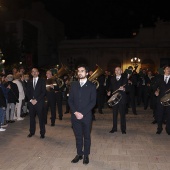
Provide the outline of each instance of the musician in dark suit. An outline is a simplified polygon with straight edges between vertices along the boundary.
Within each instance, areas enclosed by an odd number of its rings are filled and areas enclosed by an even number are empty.
[[[45,119],[45,123],[47,123],[47,117],[49,108],[50,108],[51,114],[51,126],[55,126],[56,112],[56,91],[60,90],[59,89],[59,85],[58,87],[56,80],[55,82],[55,79],[52,74],[52,71],[50,70],[49,69],[46,73],[46,78],[47,76],[46,83],[46,97],[47,101],[45,105],[45,112],[46,110]]]
[[[130,107],[132,107],[132,111],[134,115],[137,115],[136,109],[135,94],[135,85],[137,85],[137,77],[134,73],[133,75],[133,67],[131,66],[129,66],[127,70],[126,69],[124,73],[128,80],[128,83],[126,87],[127,87],[126,93],[127,95],[127,107],[126,111],[127,110],[126,112],[128,113],[128,107],[132,106]]]
[[[44,115],[43,111],[45,100],[44,98],[46,93],[46,87],[45,80],[38,77],[39,76],[39,72],[37,68],[33,68],[31,73],[33,77],[33,79],[32,80],[28,82],[26,93],[29,102],[28,103],[30,118],[30,132],[28,136],[28,137],[32,137],[35,133],[36,126],[36,122],[35,120],[37,114],[39,119],[40,133],[40,138],[42,138],[42,140],[45,136],[45,128]]]
[[[87,164],[89,163],[89,159],[91,140],[90,134],[91,130],[92,118],[92,110],[96,103],[96,86],[87,79],[88,71],[87,67],[85,65],[82,65],[78,66],[78,75],[79,81],[73,82],[71,85],[71,87],[68,101],[70,106],[71,112],[71,119],[76,140],[77,156],[70,162],[75,163],[76,163],[83,158],[83,164]],[[84,154],[84,159],[83,157]]]
[[[163,129],[162,125],[163,123],[164,118],[166,115],[166,131],[169,136],[170,134],[170,105],[166,106],[162,105],[161,102],[161,98],[165,96],[165,94],[169,93],[170,85],[170,66],[168,65],[164,67],[164,75],[160,75],[159,80],[157,83],[157,87],[156,85],[157,90],[155,91],[155,95],[158,96],[157,99],[157,109],[156,107],[157,121],[158,125],[156,134],[161,134],[161,133]]]
[[[120,112],[121,128],[122,134],[126,134],[126,117],[125,119],[126,111],[126,106],[127,100],[126,93],[125,89],[126,90],[127,81],[127,77],[122,74],[122,71],[120,67],[116,67],[115,70],[115,77],[114,75],[111,79],[110,86],[108,92],[108,96],[109,96],[116,91],[121,94],[122,98],[121,99],[117,104],[113,106],[113,125],[112,130],[108,133],[112,133],[117,132],[117,123],[118,111]]]

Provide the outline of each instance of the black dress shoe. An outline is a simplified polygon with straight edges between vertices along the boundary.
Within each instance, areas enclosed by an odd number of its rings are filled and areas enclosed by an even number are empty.
[[[45,138],[45,135],[41,135],[40,138],[43,139]]]
[[[152,123],[152,124],[156,124],[157,122],[155,119]]]
[[[14,123],[16,121],[12,120],[11,119],[10,123]]]
[[[117,132],[117,130],[113,130],[113,129],[108,133],[112,133]]]
[[[28,136],[29,138],[33,136],[35,134],[30,134],[32,133],[28,134],[27,138]]]
[[[62,120],[62,117],[59,117],[59,120]]]
[[[51,123],[51,126],[55,126],[55,123]]]
[[[104,114],[103,111],[99,111],[100,114]]]
[[[84,156],[83,163],[84,164],[88,164],[89,162],[89,157],[88,156]]]
[[[156,134],[161,134],[162,132],[162,130],[157,130]]]
[[[126,131],[122,131],[122,134],[126,134]]]
[[[83,159],[83,157],[78,155],[74,156],[76,157],[70,162],[73,163],[77,163],[78,161]]]
[[[134,115],[137,115],[137,113],[134,113]]]

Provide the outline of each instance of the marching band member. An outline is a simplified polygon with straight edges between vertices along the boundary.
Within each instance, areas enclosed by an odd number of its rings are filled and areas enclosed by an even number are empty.
[[[122,71],[120,67],[116,67],[115,70],[115,77],[114,75],[111,79],[109,90],[107,94],[109,97],[111,94],[111,92],[114,92],[118,90],[122,97],[119,103],[113,106],[113,125],[112,130],[108,133],[112,133],[117,132],[117,121],[118,111],[120,112],[121,122],[121,128],[122,134],[126,134],[126,117],[125,119],[126,111],[126,101],[127,103],[126,97],[125,86],[127,83],[127,77],[122,74]]]
[[[58,87],[56,82],[52,74],[52,71],[50,70],[49,69],[46,73],[47,80],[46,81],[46,96],[47,100],[45,110],[46,110],[45,119],[45,123],[47,123],[47,116],[49,108],[50,108],[51,114],[51,126],[55,126],[56,112],[56,92],[54,92],[59,90],[59,87]]]
[[[165,117],[166,115],[166,131],[169,136],[170,134],[170,105],[166,106],[165,107],[162,103],[161,105],[161,99],[170,89],[170,66],[168,65],[167,64],[164,68],[164,75],[160,75],[159,81],[157,82],[155,94],[157,97],[157,108],[156,112],[157,116],[157,123],[158,125],[156,134],[161,134],[163,129],[162,125]]]

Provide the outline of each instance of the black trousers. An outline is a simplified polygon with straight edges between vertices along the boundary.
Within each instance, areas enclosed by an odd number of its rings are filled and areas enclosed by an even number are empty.
[[[43,108],[43,104],[41,105],[35,104],[37,105],[32,105],[29,101],[29,107],[30,123],[30,130],[29,130],[31,134],[35,134],[36,126],[36,115],[37,115],[39,120],[40,134],[43,135],[45,134],[45,128],[44,115]]]
[[[133,114],[136,114],[136,106],[135,97],[135,93],[133,92],[131,92],[127,94],[127,102],[128,100],[127,106],[128,107],[131,106]],[[127,112],[128,112],[128,108],[127,108]]]
[[[169,133],[170,133],[170,106],[163,106],[158,100],[157,104],[157,108],[156,112],[157,116],[157,121],[158,125],[157,130],[161,130],[163,129],[162,126],[163,123],[166,119],[166,132]]]
[[[105,94],[103,93],[99,93],[98,91],[97,96],[97,106],[99,111],[103,111],[102,110],[104,106],[105,100]]]
[[[116,130],[117,130],[117,124],[118,112],[120,112],[120,117],[121,127],[121,131],[126,131],[126,104],[122,103],[118,103],[117,105],[113,106],[113,128],[111,129]]]
[[[63,99],[62,92],[57,92],[56,95],[56,100],[58,109],[58,113],[60,119],[61,117],[62,119],[63,115],[62,103]]]
[[[46,111],[45,118],[45,123],[47,123],[47,117],[49,108],[50,108],[51,114],[51,123],[55,123],[56,115],[56,94],[54,92],[50,92],[52,93],[47,94],[47,101],[45,105],[45,113]]]
[[[77,118],[72,118],[72,124],[76,140],[76,144],[77,152],[78,155],[83,155],[88,156],[90,154],[91,138],[90,133],[91,133],[92,117],[90,113],[89,115],[88,115],[81,120],[75,119]]]

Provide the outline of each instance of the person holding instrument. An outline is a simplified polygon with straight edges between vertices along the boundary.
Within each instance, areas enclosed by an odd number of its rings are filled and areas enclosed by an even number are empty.
[[[111,79],[109,88],[107,94],[109,96],[111,96],[112,93],[116,92],[120,93],[121,97],[122,97],[120,101],[115,105],[113,107],[113,125],[112,130],[108,133],[112,133],[117,132],[117,123],[118,111],[120,112],[121,126],[121,128],[122,134],[126,134],[126,117],[125,119],[126,111],[126,102],[127,104],[126,96],[126,92],[127,78],[126,76],[122,74],[122,69],[120,67],[116,67],[115,70],[115,77],[114,75]]]
[[[168,65],[167,64],[164,68],[164,75],[160,75],[159,79],[155,87],[156,91],[155,90],[155,94],[157,97],[157,109],[156,107],[157,123],[158,125],[156,134],[161,134],[163,129],[162,125],[165,118],[166,116],[166,131],[169,136],[170,134],[170,104],[165,106],[162,100],[162,105],[161,102],[162,98],[167,94],[168,95],[170,95],[170,94],[168,94],[170,91],[170,66]]]
[[[56,91],[59,91],[59,87],[56,81],[55,82],[55,77],[53,77],[52,72],[51,70],[47,70],[46,75],[47,79],[46,80],[46,95],[47,101],[45,105],[45,113],[46,111],[45,118],[45,123],[47,123],[47,117],[49,108],[50,108],[51,114],[51,126],[55,126],[56,112]]]

